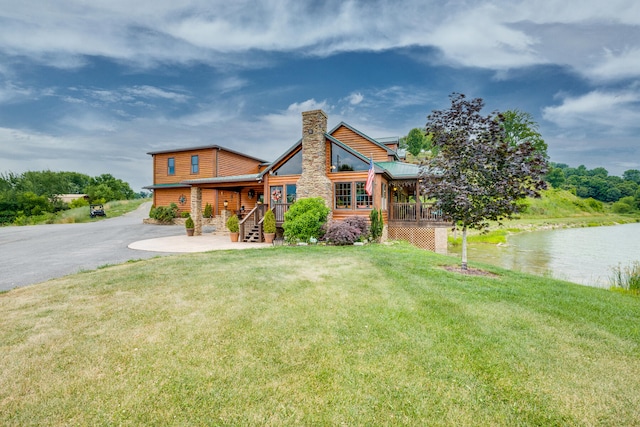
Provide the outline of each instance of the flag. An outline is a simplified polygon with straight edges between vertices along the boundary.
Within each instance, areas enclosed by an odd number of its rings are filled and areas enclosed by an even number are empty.
[[[375,176],[374,165],[372,157],[370,159],[370,164],[366,183],[365,188],[367,195],[371,196],[373,193],[373,185]]]

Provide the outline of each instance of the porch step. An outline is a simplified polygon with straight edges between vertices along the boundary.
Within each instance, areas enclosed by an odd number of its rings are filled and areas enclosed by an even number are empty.
[[[260,238],[259,226],[255,225],[246,233],[244,237],[243,242],[251,242],[258,243],[261,241]]]

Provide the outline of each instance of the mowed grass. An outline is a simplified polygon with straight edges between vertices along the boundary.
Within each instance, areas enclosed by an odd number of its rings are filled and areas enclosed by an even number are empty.
[[[229,251],[158,258],[114,266],[0,294],[0,425],[417,425],[494,426],[533,425],[640,425],[640,299],[633,295],[608,291],[478,265],[496,276],[464,276],[441,267],[458,261],[400,244],[357,247],[283,247],[261,250]]]

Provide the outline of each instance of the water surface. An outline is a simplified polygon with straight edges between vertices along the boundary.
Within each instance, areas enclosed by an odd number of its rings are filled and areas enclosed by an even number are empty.
[[[471,245],[468,252],[468,261],[479,261],[514,270],[566,280],[586,285],[600,287],[610,287],[614,268],[619,265],[628,266],[635,261],[640,261],[640,223],[622,225],[527,232],[509,236],[507,245],[496,246],[485,244]],[[460,249],[456,248],[453,252],[459,255]]]

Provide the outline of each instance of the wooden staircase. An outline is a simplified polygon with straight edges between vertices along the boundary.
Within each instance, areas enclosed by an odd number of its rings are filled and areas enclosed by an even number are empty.
[[[261,238],[261,233],[259,225],[255,225],[251,228],[247,227],[247,229],[244,236],[242,241],[245,242],[258,243],[262,241]]]

